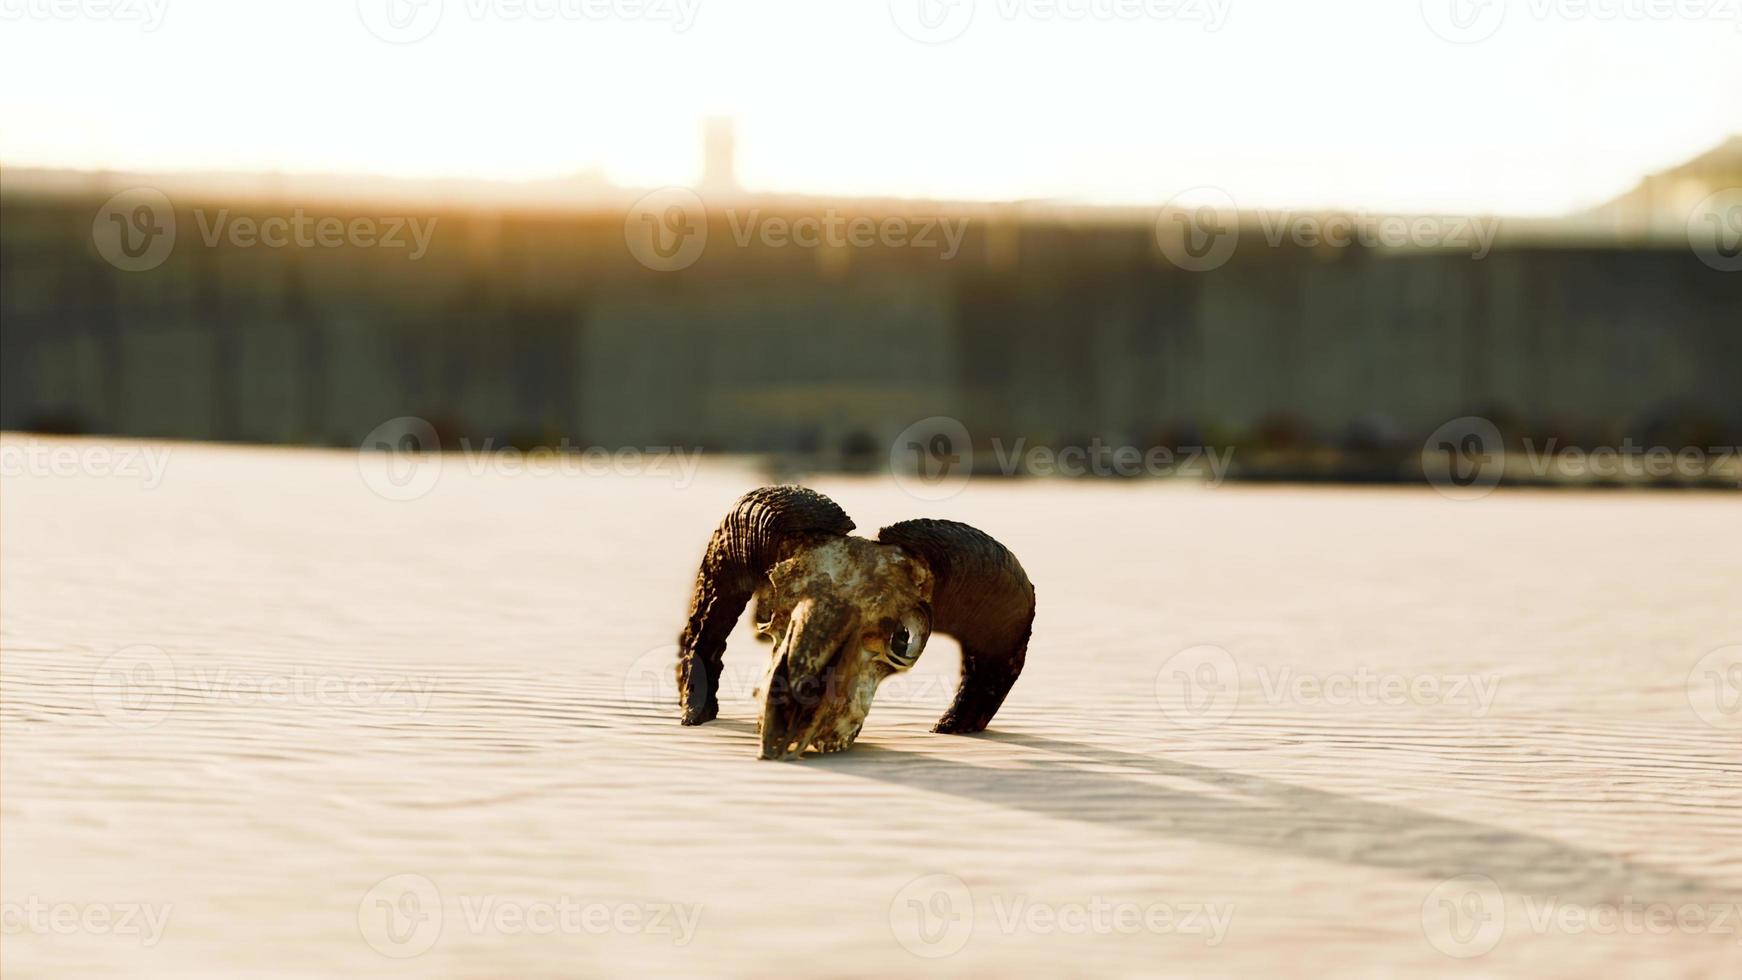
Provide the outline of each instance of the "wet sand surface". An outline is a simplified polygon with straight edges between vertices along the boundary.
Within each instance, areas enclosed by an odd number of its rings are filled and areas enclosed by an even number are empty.
[[[706,536],[737,494],[763,481],[746,465],[706,463],[686,487],[680,474],[511,476],[446,459],[426,496],[403,502],[372,492],[354,453],[176,446],[156,483],[141,475],[12,468],[0,486],[0,964],[7,977],[127,974],[535,976],[612,973],[752,976],[1281,974],[1742,976],[1742,669],[1742,499],[1724,494],[1503,492],[1459,503],[1424,489],[1199,488],[1157,483],[977,482],[946,502],[918,502],[885,477],[815,479],[867,532],[909,516],[953,517],[981,526],[1013,548],[1036,583],[1040,606],[1026,672],[988,733],[972,738],[928,733],[952,692],[957,651],[938,638],[912,675],[886,685],[854,750],[789,764],[757,761],[751,691],[769,652],[741,625],[730,646],[719,721],[680,728],[668,664]]]

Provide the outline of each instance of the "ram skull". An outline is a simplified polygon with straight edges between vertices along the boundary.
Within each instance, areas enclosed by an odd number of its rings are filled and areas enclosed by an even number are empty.
[[[677,673],[683,725],[698,725],[714,719],[727,635],[753,597],[757,635],[773,642],[772,658],[760,693],[761,758],[779,759],[847,749],[859,734],[880,682],[915,665],[933,631],[952,635],[962,647],[962,678],[953,702],[933,731],[961,735],[985,729],[1022,670],[1035,608],[1034,590],[1018,560],[996,540],[968,525],[942,520],[910,520],[881,529],[875,541],[849,535],[854,523],[828,497],[796,486],[757,489],[741,497],[713,533],[699,571],[686,625],[680,637]]]

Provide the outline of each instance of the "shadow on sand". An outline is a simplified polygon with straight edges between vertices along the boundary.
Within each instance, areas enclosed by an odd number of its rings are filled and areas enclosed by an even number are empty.
[[[1714,881],[1563,843],[1551,838],[1304,787],[1261,777],[1049,737],[990,732],[975,737],[1044,752],[1019,769],[976,766],[945,757],[863,745],[841,755],[808,758],[803,765],[1058,818],[1111,826],[1161,837],[1180,837],[1402,872],[1433,881],[1466,874],[1486,874],[1508,891],[1587,905],[1624,902],[1730,902],[1739,897]],[[1203,792],[1181,787],[1183,783],[1204,786]],[[1158,785],[1157,776],[1177,785]]]

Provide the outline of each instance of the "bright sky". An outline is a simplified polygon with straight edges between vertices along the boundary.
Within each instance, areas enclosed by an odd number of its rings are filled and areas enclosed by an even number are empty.
[[[556,176],[596,166],[627,186],[691,182],[699,173],[701,120],[710,114],[737,118],[740,180],[751,189],[1001,199],[1027,197],[1154,203],[1201,184],[1225,188],[1244,206],[1337,206],[1552,214],[1594,203],[1742,128],[1742,0],[380,0],[0,0],[0,162],[141,170],[228,169],[506,177]]]

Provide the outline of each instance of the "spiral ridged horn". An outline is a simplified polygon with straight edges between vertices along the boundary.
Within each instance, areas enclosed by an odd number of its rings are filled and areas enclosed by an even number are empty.
[[[846,535],[856,525],[829,497],[798,486],[774,486],[751,491],[740,498],[713,533],[699,569],[686,625],[679,638],[677,677],[683,725],[697,725],[713,719],[719,713],[717,696],[727,636],[770,568],[798,545],[815,542],[818,538]]]
[[[879,543],[894,545],[923,560],[934,573],[933,629],[955,637],[962,649],[962,679],[953,704],[933,729],[939,733],[966,734],[983,730],[997,711],[1022,670],[1035,611],[1035,591],[1025,571],[1010,550],[980,530],[954,521],[922,519],[902,522],[880,530]]]

